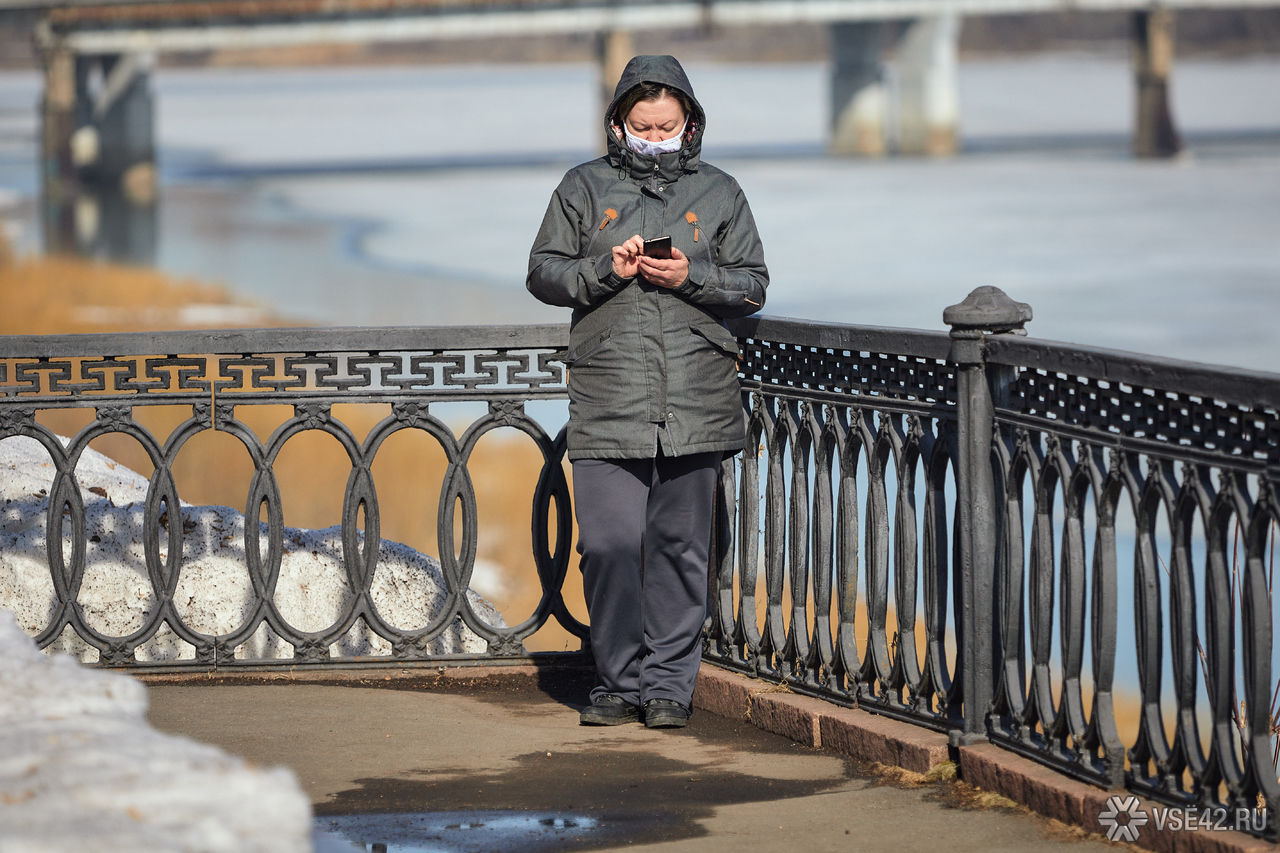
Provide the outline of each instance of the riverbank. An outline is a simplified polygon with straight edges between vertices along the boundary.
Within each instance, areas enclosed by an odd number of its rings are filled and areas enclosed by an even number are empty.
[[[12,335],[161,330],[168,329],[246,327],[280,325],[282,320],[269,308],[232,295],[227,289],[189,279],[176,279],[156,270],[99,263],[76,258],[39,256],[15,257],[0,234],[0,297],[6,309],[0,313],[0,334]]]

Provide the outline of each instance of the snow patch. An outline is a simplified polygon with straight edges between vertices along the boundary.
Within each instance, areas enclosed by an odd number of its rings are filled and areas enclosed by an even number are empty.
[[[86,567],[77,598],[89,627],[106,636],[124,637],[144,627],[157,604],[146,570],[143,536],[148,479],[87,447],[77,462],[75,473],[85,511]],[[33,636],[46,628],[56,611],[57,599],[47,556],[46,525],[56,468],[48,450],[33,438],[13,437],[0,441],[0,605],[14,612],[22,629]],[[174,598],[177,614],[189,628],[206,635],[227,634],[244,625],[254,611],[254,593],[247,566],[244,515],[230,507],[180,505],[182,554]],[[353,594],[343,568],[341,526],[317,530],[284,528],[282,562],[273,600],[287,622],[300,631],[320,631],[336,623]],[[436,560],[401,544],[382,540],[371,592],[379,615],[397,629],[422,628],[440,616],[446,600],[444,574]],[[194,647],[165,626],[136,652],[140,661],[193,659]],[[428,649],[431,654],[484,653],[488,643],[456,618]],[[390,654],[390,644],[361,621],[333,647],[335,652],[346,656]],[[292,658],[293,648],[264,626],[237,649],[237,657],[271,659]],[[96,661],[97,651],[68,629],[49,649]],[[474,612],[491,625],[506,627],[498,611],[470,589],[467,594]],[[164,513],[161,531],[161,555],[167,557],[169,513]],[[260,525],[259,544],[265,560],[268,538],[266,525]],[[66,560],[71,561],[70,520],[64,526]]]
[[[9,612],[0,614],[0,853],[39,853],[70,850],[227,851],[304,851],[310,848],[311,814],[308,800],[290,770],[258,768],[211,746],[156,731],[145,721],[146,695],[143,685],[125,675],[84,668],[65,655],[47,655],[39,652]]]
[[[11,437],[0,441],[0,853],[40,853],[69,850],[227,851],[306,851],[313,845],[310,804],[290,770],[258,768],[217,748],[156,731],[147,724],[145,687],[128,676],[82,667],[72,656],[94,661],[98,653],[69,629],[45,650],[70,654],[42,654],[29,637],[46,629],[56,610],[56,593],[46,551],[46,524],[57,471],[49,449],[32,437]],[[149,480],[90,448],[77,459],[75,474],[85,515],[86,569],[76,599],[88,624],[103,635],[122,638],[145,625],[156,607],[141,542]],[[174,601],[186,626],[205,634],[227,634],[244,624],[253,613],[253,590],[245,561],[245,516],[231,508],[181,504],[163,524],[181,523],[182,552]],[[352,593],[342,568],[342,528],[315,530],[285,528],[282,562],[274,599],[283,616],[297,629],[322,630],[337,621]],[[382,541],[372,591],[380,615],[398,628],[421,628],[442,614],[446,588],[439,562],[400,544]],[[136,652],[140,661],[193,658],[193,647],[165,626]],[[487,643],[456,619],[430,646],[430,653],[484,652]],[[389,654],[390,645],[361,622],[335,646],[344,655]],[[294,648],[263,627],[237,651],[251,658],[292,658]],[[498,628],[505,624],[495,609],[470,590],[469,601],[478,615]],[[267,525],[260,525],[261,548],[266,549]]]

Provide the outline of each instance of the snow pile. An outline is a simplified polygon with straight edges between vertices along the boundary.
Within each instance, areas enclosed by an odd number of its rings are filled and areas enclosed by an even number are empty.
[[[82,667],[67,656],[41,654],[9,613],[0,613],[0,853],[36,853],[71,850],[222,851],[302,851],[310,848],[310,803],[289,770],[256,768],[211,746],[154,731],[145,721],[146,697],[143,685],[126,676]]]
[[[143,532],[147,479],[91,449],[84,449],[75,471],[85,509],[86,569],[77,597],[88,625],[105,636],[125,637],[142,628],[157,603],[145,567]],[[46,628],[55,610],[56,596],[46,551],[46,518],[56,469],[47,451],[33,438],[13,437],[0,441],[0,608],[13,610],[22,629],[33,636]],[[188,627],[205,635],[224,635],[241,627],[253,613],[254,595],[244,551],[245,517],[229,507],[182,504],[182,557],[174,599],[176,613]],[[337,622],[353,594],[343,569],[341,527],[318,530],[284,529],[284,554],[273,600],[287,622],[300,631],[322,631]],[[422,628],[438,616],[444,604],[446,586],[439,562],[404,545],[382,541],[371,593],[381,618],[403,630]],[[194,649],[163,624],[154,638],[136,649],[141,662],[194,658]],[[432,654],[485,652],[487,642],[456,619],[426,650]],[[360,620],[333,648],[342,655],[389,655],[391,646]],[[294,650],[264,624],[235,653],[242,658],[292,658]],[[97,653],[68,628],[49,648],[96,661]],[[500,614],[485,600],[468,590],[468,598],[477,615],[496,627],[505,626]],[[65,560],[71,562],[70,518],[64,520]],[[168,549],[167,516],[160,531],[162,557]],[[267,545],[266,525],[262,525],[259,542],[265,560]]]

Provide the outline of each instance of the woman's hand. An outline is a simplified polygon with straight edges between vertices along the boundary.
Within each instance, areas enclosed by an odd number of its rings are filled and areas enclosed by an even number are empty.
[[[612,255],[613,267],[615,274],[624,279],[636,276],[640,269],[639,259],[643,246],[643,239],[638,235],[634,235],[618,246],[612,247]]]
[[[689,269],[689,261],[687,256],[677,248],[672,247],[672,258],[668,260],[648,257],[641,255],[638,259],[639,272],[651,283],[657,286],[669,289],[676,288],[685,282],[688,277]]]

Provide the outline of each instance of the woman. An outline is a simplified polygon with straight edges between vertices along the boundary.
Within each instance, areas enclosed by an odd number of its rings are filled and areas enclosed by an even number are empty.
[[[527,287],[542,302],[573,308],[568,356],[570,410],[568,437],[584,584],[598,682],[579,721],[588,726],[644,721],[651,728],[682,727],[688,722],[701,649],[700,634],[705,614],[714,489],[721,459],[742,449],[746,433],[736,366],[737,344],[720,320],[748,315],[763,306],[768,278],[761,243],[745,197],[732,177],[699,159],[706,117],[680,64],[671,56],[636,56],[626,66],[604,119],[607,155],[569,170],[553,195],[531,253]],[[643,254],[645,239],[671,237],[670,259]]]

